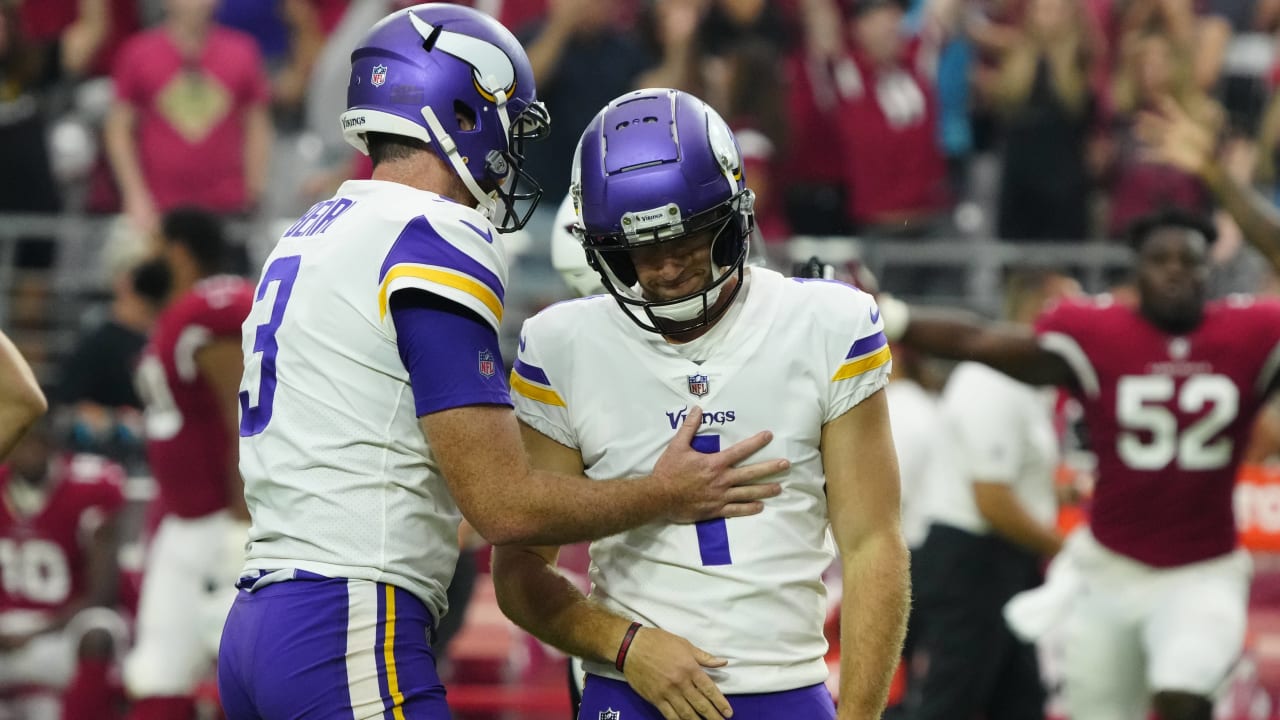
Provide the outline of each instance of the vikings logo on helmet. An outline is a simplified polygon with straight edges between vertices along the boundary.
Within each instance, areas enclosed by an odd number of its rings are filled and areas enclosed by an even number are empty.
[[[434,26],[410,12],[409,17],[414,27],[427,43],[438,49],[463,61],[473,68],[473,80],[477,89],[487,100],[494,101],[499,90],[509,97],[516,83],[516,72],[510,58],[498,47],[481,39],[445,30],[440,26]]]

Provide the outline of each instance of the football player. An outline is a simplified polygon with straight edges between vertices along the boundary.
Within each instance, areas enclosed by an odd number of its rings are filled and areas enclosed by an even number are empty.
[[[695,426],[694,446],[709,452],[770,426],[792,464],[779,495],[758,515],[688,524],[651,523],[593,542],[590,599],[555,569],[557,546],[496,547],[493,577],[503,612],[535,636],[585,661],[587,675],[579,718],[831,718],[837,715],[827,686],[824,573],[840,548],[845,585],[840,718],[880,718],[900,649],[908,601],[906,549],[900,531],[897,465],[883,392],[890,370],[890,355],[875,303],[867,294],[840,282],[791,280],[765,268],[745,266],[754,213],[737,145],[726,123],[700,99],[676,90],[652,89],[622,95],[603,109],[586,129],[578,147],[572,187],[581,219],[576,229],[607,294],[553,305],[525,323],[511,383],[526,445],[537,467],[605,479],[651,472],[673,433]]]
[[[136,720],[185,720],[194,714],[192,693],[212,669],[223,619],[235,595],[234,585],[243,557],[247,526],[242,485],[237,469],[237,395],[242,369],[240,332],[253,300],[253,286],[242,278],[221,273],[229,251],[221,223],[215,216],[198,209],[175,209],[161,218],[164,255],[172,277],[171,301],[158,317],[135,374],[143,404],[147,459],[160,493],[156,501],[163,515],[149,546],[139,600],[135,645],[125,661],[124,680],[133,702],[130,717]]]
[[[1241,296],[1206,302],[1207,248],[1215,237],[1213,227],[1198,218],[1171,210],[1146,217],[1133,225],[1129,238],[1136,253],[1137,306],[1104,295],[1084,302],[1064,302],[1043,314],[1033,330],[985,323],[957,312],[909,308],[897,301],[882,303],[888,335],[929,353],[983,362],[1025,383],[1065,386],[1079,399],[1098,467],[1089,528],[1070,537],[1055,563],[1068,562],[1083,585],[1066,596],[1066,697],[1070,716],[1095,720],[1132,720],[1152,708],[1161,720],[1210,720],[1212,693],[1236,661],[1243,647],[1250,572],[1249,555],[1238,547],[1232,501],[1237,467],[1255,417],[1275,387],[1280,366],[1280,303]]]
[[[0,718],[8,713],[24,720],[56,720],[62,717],[118,717],[111,706],[116,694],[109,683],[116,654],[122,648],[127,633],[124,622],[114,609],[118,584],[117,551],[118,513],[124,503],[124,469],[98,456],[60,453],[46,418],[36,423],[11,454],[9,464],[0,468]]]

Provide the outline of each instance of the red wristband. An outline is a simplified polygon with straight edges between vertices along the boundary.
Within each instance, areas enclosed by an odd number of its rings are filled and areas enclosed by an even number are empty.
[[[624,666],[629,648],[633,641],[635,634],[642,626],[640,622],[633,622],[626,631],[620,645],[615,662],[615,666],[619,673],[623,671]]]

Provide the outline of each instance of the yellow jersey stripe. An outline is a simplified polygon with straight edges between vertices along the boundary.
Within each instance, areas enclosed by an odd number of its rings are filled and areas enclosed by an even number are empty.
[[[565,403],[555,390],[533,384],[517,374],[513,369],[509,380],[511,389],[528,398],[544,404],[565,407]]]
[[[384,584],[386,621],[384,631],[384,660],[388,682],[388,689],[392,703],[393,716],[397,720],[405,720],[403,709],[404,698],[399,689],[394,653],[395,615],[395,603],[394,586]]]
[[[379,292],[380,318],[385,318],[388,311],[388,290],[391,283],[400,278],[416,278],[462,291],[474,297],[492,312],[497,321],[501,323],[503,312],[502,302],[493,291],[483,283],[465,275],[436,268],[407,265],[397,265],[389,271],[384,279]]]
[[[886,345],[876,352],[860,359],[845,363],[838,370],[832,378],[833,382],[855,377],[865,372],[882,366],[891,360],[891,349]]]

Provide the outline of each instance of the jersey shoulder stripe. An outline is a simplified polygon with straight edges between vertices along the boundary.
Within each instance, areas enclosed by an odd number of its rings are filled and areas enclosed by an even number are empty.
[[[543,369],[517,358],[510,375],[510,383],[512,390],[530,399],[544,404],[564,407],[565,403],[563,399],[553,387]]]
[[[419,288],[458,302],[475,311],[496,327],[501,324],[505,295],[504,283],[492,266],[498,261],[496,250],[483,241],[484,236],[462,219],[454,223],[448,220],[434,224],[424,216],[417,216],[409,222],[391,246],[380,270],[379,310],[381,319],[386,317],[390,295],[401,288]]]

